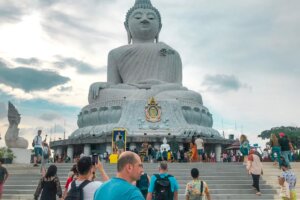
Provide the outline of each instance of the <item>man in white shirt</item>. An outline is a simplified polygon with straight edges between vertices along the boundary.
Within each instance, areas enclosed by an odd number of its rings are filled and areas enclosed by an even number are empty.
[[[204,153],[204,143],[202,139],[201,140],[200,135],[197,135],[197,140],[196,138],[195,143],[197,147],[198,157],[198,161],[202,162],[200,161],[202,161],[202,157]]]
[[[38,166],[38,162],[40,162],[43,154],[42,137],[41,135],[42,131],[43,130],[38,130],[38,135],[35,136],[33,142],[34,150],[35,154],[34,159],[34,165],[32,166]]]
[[[72,184],[73,186],[75,182],[75,186],[78,187],[82,184],[84,184],[83,191],[83,199],[86,200],[93,200],[95,191],[102,185],[102,181],[92,181],[93,175],[94,172],[95,174],[95,169],[96,167],[99,171],[102,177],[103,181],[107,181],[109,178],[106,173],[100,161],[98,161],[94,167],[92,161],[91,157],[85,156],[84,156],[78,161],[77,166],[78,174],[79,174],[76,180],[73,180],[73,182],[69,184],[68,191],[69,193],[72,188]]]

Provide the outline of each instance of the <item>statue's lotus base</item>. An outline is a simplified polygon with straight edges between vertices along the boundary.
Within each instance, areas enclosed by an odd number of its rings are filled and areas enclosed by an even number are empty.
[[[92,104],[85,107],[82,111],[78,118],[79,129],[74,131],[69,138],[71,139],[75,139],[92,136],[103,136],[111,133],[114,128],[125,128],[128,132],[128,136],[142,136],[146,134],[149,136],[154,136],[159,135],[163,136],[168,134],[174,136],[190,137],[198,134],[202,136],[218,138],[221,137],[218,131],[212,128],[212,117],[207,108],[200,104],[200,103],[175,100],[157,100],[159,108],[158,106],[157,112],[162,114],[156,122],[146,121],[147,114],[146,112],[148,101],[146,100],[129,100],[127,99],[123,101],[111,102],[111,104]]]
[[[15,158],[13,159],[13,163],[16,164],[30,164],[31,154],[32,154],[30,149],[16,148],[9,148],[13,151]]]

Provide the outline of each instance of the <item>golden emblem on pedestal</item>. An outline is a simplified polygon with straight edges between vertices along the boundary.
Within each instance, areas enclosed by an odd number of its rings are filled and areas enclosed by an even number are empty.
[[[148,103],[145,107],[145,110],[146,120],[152,122],[157,122],[161,120],[161,108],[158,104],[154,98],[155,97],[151,97],[150,99],[149,97]]]

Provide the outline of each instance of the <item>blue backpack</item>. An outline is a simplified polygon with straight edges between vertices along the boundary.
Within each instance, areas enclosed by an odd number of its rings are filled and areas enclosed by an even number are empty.
[[[240,145],[240,150],[243,155],[246,155],[244,154],[248,155],[250,147],[249,142],[250,141],[246,140]]]

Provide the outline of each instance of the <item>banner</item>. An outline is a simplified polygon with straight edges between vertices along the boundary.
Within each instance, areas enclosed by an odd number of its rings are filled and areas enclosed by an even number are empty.
[[[126,150],[126,137],[127,133],[126,129],[120,128],[115,128],[117,129],[113,129],[112,134],[112,141],[113,153],[117,153],[119,154],[124,151]]]

